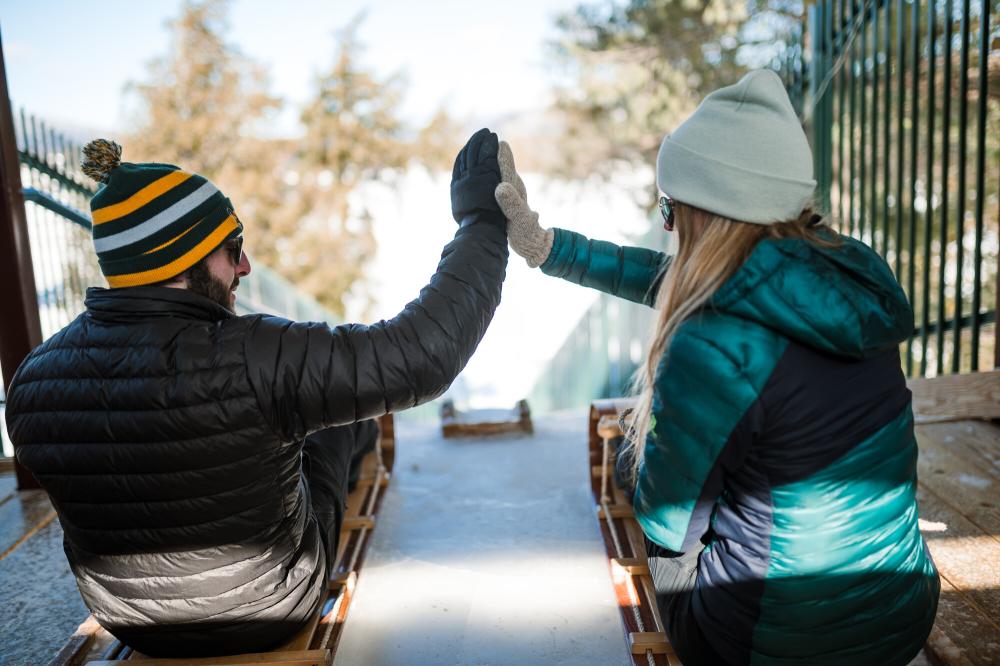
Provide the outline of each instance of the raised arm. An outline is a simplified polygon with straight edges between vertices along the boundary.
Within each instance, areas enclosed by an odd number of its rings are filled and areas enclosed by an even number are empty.
[[[503,181],[496,189],[496,198],[507,219],[508,236],[512,248],[527,261],[529,267],[540,267],[544,273],[642,304],[653,306],[658,288],[670,260],[664,253],[637,247],[620,247],[609,242],[590,240],[577,233],[561,229],[545,229],[540,226],[538,214],[528,207],[526,189],[515,168],[511,149],[506,142],[501,142],[499,152],[499,162]]]
[[[320,428],[354,422],[429,401],[444,392],[466,364],[482,338],[500,300],[508,253],[503,217],[492,196],[499,179],[496,135],[482,130],[472,137],[457,159],[452,184],[452,210],[460,226],[453,240],[444,248],[437,270],[418,297],[393,318],[370,325],[349,324],[332,327],[316,323],[298,323],[265,316],[253,321],[245,341],[249,376],[262,408],[271,425],[289,439],[296,439]]]
[[[540,269],[547,275],[558,277],[632,301],[652,307],[661,281],[670,258],[663,253],[640,247],[619,246],[606,241],[591,240],[576,232],[555,228],[552,249]]]

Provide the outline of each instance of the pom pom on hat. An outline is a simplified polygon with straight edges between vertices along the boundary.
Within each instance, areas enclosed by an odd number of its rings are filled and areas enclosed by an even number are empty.
[[[87,176],[100,183],[107,183],[110,177],[111,172],[121,164],[122,147],[118,143],[104,139],[97,139],[85,145],[83,149],[84,158],[81,163],[82,170]]]

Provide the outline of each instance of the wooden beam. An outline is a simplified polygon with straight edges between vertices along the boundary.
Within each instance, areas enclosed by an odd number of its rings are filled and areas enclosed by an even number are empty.
[[[42,342],[42,337],[22,189],[14,123],[7,85],[2,46],[0,41],[0,278],[5,294],[0,303],[0,362],[4,386],[9,386],[18,367],[30,351]],[[36,479],[25,469],[15,463],[18,489],[40,488]]]
[[[77,629],[67,642],[50,662],[48,666],[70,666],[77,663],[79,655],[84,654],[86,650],[92,643],[96,634],[102,629],[95,619],[91,614]]]
[[[947,375],[935,378],[911,379],[906,383],[913,394],[913,410],[918,424],[974,419],[1000,419],[1000,370],[957,375]]]
[[[650,571],[648,563],[648,558],[644,557],[638,557],[636,558],[612,558],[612,562],[623,570],[628,574],[634,576],[650,576]]]
[[[357,582],[357,571],[351,571],[349,572],[335,572],[328,582],[328,590],[335,592],[339,592],[343,588],[353,590]]]
[[[598,518],[603,519],[614,518],[630,518],[634,517],[633,507],[628,504],[613,504],[607,506],[607,513],[603,506],[598,505],[597,508]]]
[[[369,475],[358,480],[356,488],[366,487],[374,485],[376,477],[375,475]],[[378,477],[379,481],[379,486],[383,488],[388,486],[390,477],[389,473],[385,473]]]
[[[665,634],[660,632],[631,632],[629,635],[630,650],[633,655],[643,655],[647,650],[655,654],[662,654],[669,655],[673,653]]]
[[[329,650],[304,650],[296,651],[259,653],[205,658],[169,659],[140,659],[139,662],[148,666],[177,666],[182,663],[191,666],[247,666],[251,665],[290,666],[328,666],[332,661],[332,656]],[[133,664],[132,660],[89,661],[88,666],[108,666]]]
[[[341,530],[342,533],[363,529],[373,529],[375,525],[375,516],[358,516],[345,518],[342,525]]]
[[[623,432],[617,415],[604,415],[600,417],[597,426],[597,432],[600,437],[606,439],[611,439],[623,436]]]

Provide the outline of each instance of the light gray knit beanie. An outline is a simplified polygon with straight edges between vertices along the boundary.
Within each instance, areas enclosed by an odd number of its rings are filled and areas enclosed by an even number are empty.
[[[815,193],[812,155],[805,134],[779,77],[770,69],[749,72],[735,85],[722,88],[708,95],[693,114],[662,142],[657,159],[657,184],[663,192],[677,201],[736,220],[760,224],[769,224],[797,219]]]

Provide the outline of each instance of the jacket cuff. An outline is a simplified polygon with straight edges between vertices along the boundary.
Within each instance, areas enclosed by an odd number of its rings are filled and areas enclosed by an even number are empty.
[[[574,241],[577,236],[580,240],[587,240],[581,234],[560,228],[552,228],[553,240],[547,257],[540,267],[544,274],[555,277],[564,277],[566,264],[572,262]]]

